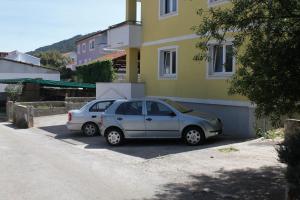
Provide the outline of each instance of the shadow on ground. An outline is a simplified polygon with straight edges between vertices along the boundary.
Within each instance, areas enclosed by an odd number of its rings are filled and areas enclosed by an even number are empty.
[[[192,176],[192,182],[187,184],[178,184],[172,183],[162,186],[162,191],[158,192],[151,200],[159,200],[163,199],[174,200],[242,200],[283,200],[285,195],[285,184],[283,172],[283,169],[279,167],[265,167],[255,170],[251,169],[228,171],[219,170],[214,176],[201,175],[197,176]]]
[[[145,159],[150,159],[163,156],[202,149],[240,142],[240,140],[232,141],[234,140],[225,140],[221,138],[216,138],[208,140],[206,144],[202,146],[191,147],[186,145],[180,140],[131,140],[127,141],[123,146],[118,147],[114,147],[108,146],[104,138],[100,136],[94,137],[83,137],[80,133],[76,133],[68,131],[65,125],[59,125],[57,126],[40,127],[38,128],[53,134],[55,139],[58,139],[70,143],[74,145],[80,145],[85,144],[85,149],[106,149],[114,151],[120,153],[128,155]]]

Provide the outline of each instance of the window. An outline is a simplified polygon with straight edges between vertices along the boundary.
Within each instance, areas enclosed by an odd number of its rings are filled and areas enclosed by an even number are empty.
[[[163,104],[157,102],[153,102],[149,101],[146,103],[147,109],[147,115],[152,116],[171,116],[174,112],[169,108]]]
[[[81,49],[79,44],[77,47],[77,54],[80,54],[81,52],[80,53]]]
[[[229,0],[208,0],[208,5],[211,6],[217,5],[223,3],[229,2]]]
[[[112,101],[107,101],[105,102],[99,102],[95,104],[91,107],[89,111],[92,112],[103,112],[114,102]]]
[[[210,55],[209,64],[209,75],[213,75],[211,76],[218,75],[232,75],[234,72],[234,63],[233,48],[232,44],[223,44],[219,45],[211,45],[209,48]]]
[[[172,47],[174,48],[165,48],[159,49],[159,73],[160,78],[176,78],[177,72],[177,47]]]
[[[141,101],[137,101],[135,102],[130,102],[122,103],[118,108],[116,111],[116,114],[121,115],[143,115],[143,111],[142,111],[143,106],[143,102]]]
[[[89,48],[90,50],[94,50],[95,48],[95,40],[91,40],[90,42],[89,40]]]
[[[176,15],[178,12],[178,0],[160,0],[160,16],[169,16]]]
[[[86,43],[83,43],[82,46],[82,52],[85,53],[86,53]]]

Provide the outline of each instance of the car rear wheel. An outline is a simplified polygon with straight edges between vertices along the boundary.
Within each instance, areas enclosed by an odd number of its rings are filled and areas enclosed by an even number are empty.
[[[83,134],[88,137],[92,137],[98,134],[99,132],[98,126],[96,124],[92,123],[87,123],[83,126],[82,130]]]
[[[123,134],[120,130],[116,128],[112,128],[107,131],[106,137],[106,141],[107,141],[109,145],[114,146],[118,146],[122,144],[124,140],[124,138]]]
[[[183,138],[186,143],[187,144],[191,146],[196,146],[204,143],[206,138],[205,139],[205,135],[201,128],[195,127],[192,127],[188,128],[184,131]]]

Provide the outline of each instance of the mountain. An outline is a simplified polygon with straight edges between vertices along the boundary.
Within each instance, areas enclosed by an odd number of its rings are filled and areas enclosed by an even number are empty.
[[[72,51],[76,51],[76,47],[75,42],[83,35],[78,35],[68,39],[64,40],[47,46],[41,47],[33,51],[27,53],[33,55],[40,52],[51,51],[57,51],[61,53],[64,53]]]

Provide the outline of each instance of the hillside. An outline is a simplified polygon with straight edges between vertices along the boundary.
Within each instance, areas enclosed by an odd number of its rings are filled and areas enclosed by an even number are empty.
[[[68,39],[64,40],[47,46],[41,47],[33,51],[27,53],[33,55],[40,52],[51,51],[57,51],[61,53],[64,53],[72,51],[76,51],[76,48],[75,41],[79,39],[83,35],[78,35]]]

